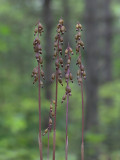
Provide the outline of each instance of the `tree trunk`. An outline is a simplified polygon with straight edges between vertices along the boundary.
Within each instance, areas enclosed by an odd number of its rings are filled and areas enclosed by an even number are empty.
[[[111,0],[107,0],[103,1],[103,6],[104,12],[103,10],[104,15],[103,15],[105,26],[104,35],[105,33],[104,38],[105,42],[104,57],[104,66],[103,71],[104,69],[104,73],[103,77],[104,81],[110,81],[112,78],[112,54],[111,56],[112,52],[112,32],[113,34],[112,29],[112,24],[113,20],[111,12],[110,7]]]
[[[71,27],[70,22],[70,11],[69,4],[69,0],[64,1],[66,0],[62,0],[63,6],[63,17],[65,26],[67,30],[67,31],[64,36],[64,45],[66,49],[68,45],[68,41],[70,45],[71,44],[71,40],[70,35],[71,37],[70,30],[71,30],[70,25]]]
[[[45,57],[45,80],[46,78],[45,83],[45,87],[46,85],[45,91],[45,95],[47,99],[51,99],[51,82],[52,66],[52,55],[53,57],[52,48],[52,40],[51,36],[53,23],[51,8],[51,0],[44,0],[43,11],[43,17],[45,25],[45,54],[46,52]]]
[[[99,131],[99,127],[98,126],[99,122],[98,111],[98,102],[99,98],[98,95],[98,91],[99,85],[101,81],[110,80],[111,78],[111,33],[112,35],[111,28],[111,23],[110,4],[110,0],[95,0],[97,1],[91,0],[86,0],[85,16],[86,36],[85,35],[86,41],[86,58],[87,70],[86,91],[86,108],[85,123],[85,127],[86,131],[89,131],[95,134]],[[92,143],[86,142],[86,150],[87,160],[97,160],[99,156],[99,145],[93,145]],[[93,154],[90,153],[92,148]]]
[[[98,96],[99,78],[99,65],[101,50],[101,48],[99,44],[100,38],[100,34],[99,30],[100,24],[98,17],[99,17],[100,9],[100,1],[102,0],[95,0],[97,1],[91,0],[86,0],[86,4],[85,13],[86,11],[85,20],[85,30],[86,37],[85,35],[86,41],[85,45],[86,47],[86,62],[87,66],[86,68],[87,72],[86,89],[86,106],[85,125],[85,130],[88,131],[88,130],[93,133],[96,133],[98,129]],[[98,158],[98,149],[87,141],[85,144],[85,156],[87,160],[97,160]],[[94,150],[92,155],[91,153],[90,153],[91,149]]]

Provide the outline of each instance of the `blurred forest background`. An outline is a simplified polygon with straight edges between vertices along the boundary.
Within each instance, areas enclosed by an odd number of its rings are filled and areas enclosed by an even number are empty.
[[[39,160],[38,137],[38,94],[37,84],[32,85],[31,73],[33,69],[37,64],[34,55],[32,43],[34,38],[33,36],[34,26],[39,19],[41,21],[45,29],[42,40],[42,44],[44,56],[44,70],[46,74],[46,86],[42,91],[42,132],[46,127],[48,123],[49,103],[50,105],[49,99],[54,98],[55,91],[54,84],[50,85],[50,76],[54,69],[54,62],[52,61],[54,37],[55,36],[56,28],[59,18],[63,17],[67,31],[64,37],[64,49],[67,45],[68,40],[75,53],[75,42],[74,38],[75,32],[75,26],[78,20],[83,26],[82,38],[85,43],[85,50],[82,51],[85,67],[87,74],[87,79],[84,84],[85,104],[85,160],[120,160],[120,77],[120,0],[36,0],[0,0],[0,160]],[[81,132],[81,93],[76,81],[76,61],[77,57],[75,54],[72,63],[72,69],[74,76],[74,84],[71,84],[72,92],[72,97],[70,97],[69,116],[69,125],[68,129],[69,141],[69,160],[80,160]],[[64,93],[64,87],[59,86],[57,118],[56,149],[56,160],[65,160],[65,103],[61,105],[61,99]],[[47,136],[42,137],[44,159],[47,159]],[[50,149],[51,149],[50,156],[52,160],[52,141],[53,132],[51,132]]]

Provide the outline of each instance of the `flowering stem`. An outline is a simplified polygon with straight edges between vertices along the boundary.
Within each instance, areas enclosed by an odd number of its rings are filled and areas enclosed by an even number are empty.
[[[55,160],[55,154],[56,140],[56,119],[57,107],[57,103],[58,89],[58,71],[56,68],[56,89],[55,102],[55,110],[54,123],[54,129],[53,142],[53,160]],[[59,61],[59,38],[58,41],[58,49],[57,58]]]
[[[47,156],[47,160],[49,160],[49,128],[48,130],[48,149]],[[49,117],[49,119],[50,119],[50,118]]]
[[[66,112],[66,143],[65,154],[66,160],[68,159],[68,134],[67,136],[68,128],[68,110],[69,98],[69,94],[67,94],[67,99]],[[70,70],[68,66],[67,72],[68,76],[70,74]],[[67,81],[67,88],[69,85],[69,78]],[[69,53],[69,49],[68,52],[68,57],[70,57]],[[69,42],[68,44],[68,49],[69,47]]]
[[[84,106],[83,93],[83,81],[81,84],[81,88],[82,102],[82,138],[81,151],[81,160],[84,160]]]
[[[65,151],[66,159],[67,160],[68,150],[68,137],[67,133],[68,125],[68,109],[69,99],[69,95],[67,95],[67,99],[66,112],[66,147]],[[67,85],[68,87],[68,83],[67,81]]]
[[[39,144],[40,156],[40,160],[42,160],[43,159],[42,154],[42,145],[41,132],[41,102],[40,97],[41,99],[40,94],[40,64],[38,61],[38,86],[39,90],[38,88],[39,92],[38,90],[39,94]]]

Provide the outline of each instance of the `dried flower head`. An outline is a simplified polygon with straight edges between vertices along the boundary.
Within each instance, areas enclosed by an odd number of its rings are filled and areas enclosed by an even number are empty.
[[[40,42],[40,40],[39,35],[40,37],[43,31],[43,27],[39,21],[36,25],[37,25],[37,26],[34,31],[34,36],[36,36],[33,42],[33,46],[35,54],[35,57],[38,63],[41,65],[40,74],[41,75],[43,79],[45,79],[44,76],[44,71],[42,70],[43,64],[43,60],[41,54],[42,56],[42,50]],[[36,81],[37,83],[38,78],[38,66],[34,68],[31,76],[34,77],[33,85]],[[44,82],[40,81],[40,86],[43,87],[43,83]]]
[[[61,18],[59,21],[59,22],[57,26],[57,33],[55,37],[54,44],[54,52],[53,59],[55,59],[55,61],[56,73],[53,73],[51,77],[52,82],[54,79],[55,81],[56,74],[58,77],[58,82],[62,85],[63,85],[62,80],[62,73],[60,69],[60,66],[63,67],[63,61],[62,57],[59,56],[62,55],[62,51],[63,39],[63,35],[66,30],[65,28],[63,19]]]
[[[70,71],[71,56],[72,54],[73,56],[73,51],[71,47],[68,45],[67,49],[65,51],[65,57],[67,57],[67,64],[65,66],[65,80],[67,84],[66,88],[65,89],[65,94],[62,99],[62,103],[61,101],[62,104],[64,100],[66,100],[67,95],[71,96],[71,88],[69,86],[69,79],[73,84],[73,77],[71,72]]]
[[[53,104],[55,104],[55,100],[54,100],[52,101],[51,101],[49,115],[49,119],[48,126],[45,130],[43,134],[43,136],[47,133],[48,133],[49,130],[51,132],[53,122],[54,114],[55,116],[53,109]]]
[[[77,64],[79,68],[77,72],[77,76],[78,84],[80,85],[82,82],[82,78],[86,79],[86,73],[84,69],[84,67],[81,60],[81,52],[80,48],[82,47],[84,50],[84,44],[82,40],[81,39],[81,34],[82,26],[79,22],[76,26],[76,28],[77,34],[75,35],[76,45],[76,53],[78,54],[79,52],[78,60],[77,58],[76,66]]]
[[[79,54],[76,65],[78,65],[79,68],[77,72],[77,76],[78,84],[81,85],[81,89],[82,105],[82,137],[81,152],[81,160],[84,160],[84,107],[83,92],[83,79],[86,79],[86,73],[84,69],[84,67],[82,63],[81,56],[81,46],[84,50],[84,44],[82,40],[81,39],[81,33],[80,31],[82,30],[82,26],[79,22],[76,26],[76,28],[77,34],[75,35],[76,45],[76,53],[80,53]]]
[[[40,160],[43,160],[42,153],[42,146],[41,131],[41,99],[40,88],[43,87],[43,82],[41,80],[41,76],[44,80],[44,73],[42,69],[43,65],[43,60],[41,54],[42,56],[42,50],[40,40],[39,36],[40,37],[43,31],[43,28],[40,22],[39,21],[36,25],[36,27],[34,31],[34,36],[36,36],[33,42],[33,46],[35,54],[36,59],[38,63],[38,66],[34,68],[31,76],[35,78],[34,79],[33,84],[38,81],[38,91],[39,107],[39,135],[38,139],[40,154]],[[44,131],[47,132],[47,131],[48,130]]]

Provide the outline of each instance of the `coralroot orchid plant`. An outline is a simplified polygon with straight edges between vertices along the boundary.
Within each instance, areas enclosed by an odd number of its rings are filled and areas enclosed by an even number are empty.
[[[55,160],[56,140],[56,120],[57,110],[58,90],[58,81],[63,87],[62,78],[62,71],[60,70],[60,66],[63,67],[62,51],[63,51],[62,47],[63,43],[63,35],[66,31],[66,28],[65,28],[63,19],[61,18],[57,26],[57,33],[55,37],[54,46],[54,53],[53,58],[55,61],[56,72],[52,74],[51,79],[52,81],[56,80],[55,83],[56,83],[55,94],[55,100],[51,100],[50,107],[50,109],[48,119],[48,126],[45,130],[43,134],[41,132],[41,87],[43,87],[43,83],[41,80],[41,76],[44,80],[44,73],[42,69],[43,65],[42,52],[42,50],[40,42],[40,37],[43,31],[43,28],[40,22],[37,23],[34,32],[35,39],[33,43],[34,50],[36,59],[38,63],[38,66],[33,69],[32,76],[34,79],[33,84],[37,82],[38,80],[38,85],[39,113],[39,136],[38,136],[40,156],[40,160],[43,160],[42,149],[42,141],[41,134],[44,136],[48,133],[48,144],[47,159],[49,160],[49,133],[51,132],[52,128],[52,123],[53,125],[53,160]],[[79,22],[76,26],[76,29],[77,33],[75,37],[76,41],[76,53],[79,54],[76,65],[77,64],[79,68],[77,72],[77,77],[78,83],[81,87],[82,103],[82,136],[81,155],[81,160],[84,160],[84,111],[83,92],[83,79],[86,79],[86,74],[84,70],[84,66],[82,64],[81,56],[81,52],[80,48],[83,47],[84,49],[84,44],[81,40],[81,34],[82,26]],[[69,96],[71,96],[71,89],[69,85],[69,81],[73,82],[73,77],[71,71],[70,73],[71,55],[73,55],[73,51],[69,44],[68,45],[68,46],[64,53],[65,53],[65,57],[67,57],[67,63],[65,66],[65,82],[66,80],[65,94],[62,99],[62,102],[67,99],[66,110],[66,134],[65,153],[65,159],[67,160],[68,158],[68,114]],[[54,110],[53,108],[53,103],[55,106]]]
[[[80,31],[82,30],[82,26],[79,22],[76,26],[76,31],[78,32],[75,37],[76,41],[76,53],[79,54],[77,61],[76,65],[77,64],[79,68],[79,70],[77,72],[77,76],[78,84],[81,85],[81,89],[82,101],[82,137],[81,152],[81,160],[84,160],[84,107],[83,92],[83,79],[86,79],[86,73],[84,69],[84,67],[82,63],[81,56],[81,52],[80,47],[83,47],[84,50],[84,44],[82,40],[81,39],[81,33]]]
[[[62,104],[65,99],[66,101],[66,96],[67,98],[66,113],[66,141],[65,154],[66,160],[68,159],[68,108],[69,100],[69,96],[71,96],[71,89],[69,85],[69,80],[71,80],[73,84],[73,77],[71,72],[70,71],[70,67],[71,59],[70,52],[73,56],[73,52],[72,49],[68,44],[68,47],[65,51],[65,57],[67,57],[67,64],[65,66],[65,78],[67,85],[65,89],[66,90],[65,94],[62,99]]]

